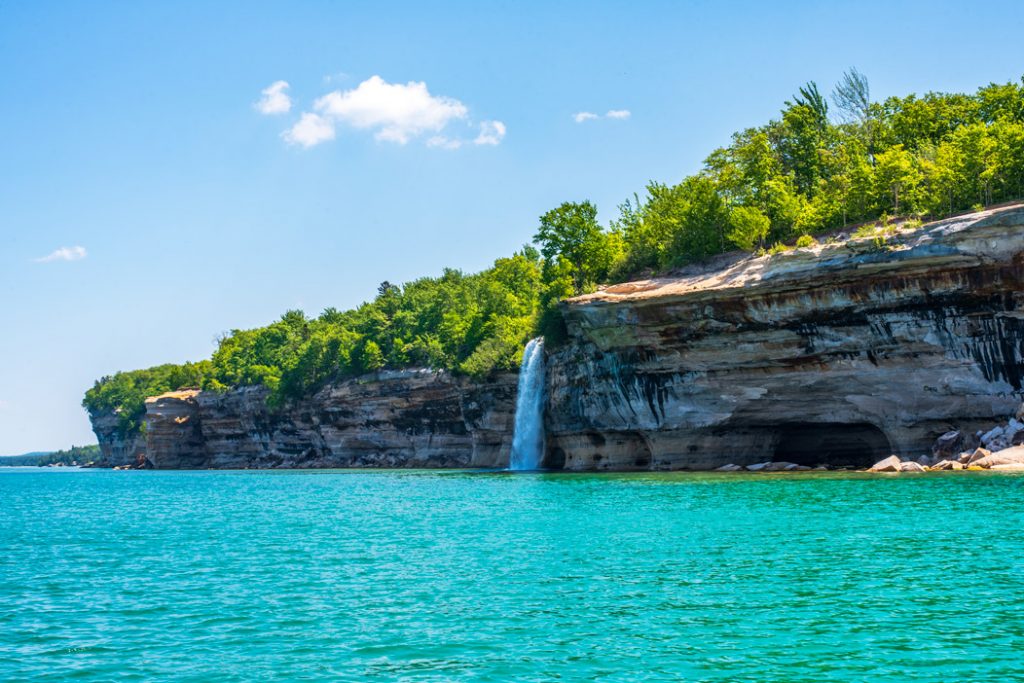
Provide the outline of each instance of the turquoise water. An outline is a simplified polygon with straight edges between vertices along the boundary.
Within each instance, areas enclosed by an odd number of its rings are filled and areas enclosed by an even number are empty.
[[[519,475],[454,472],[149,472],[0,470],[0,680],[173,681],[312,680],[371,681],[1003,681],[1024,678],[1024,477],[988,473],[881,476],[825,474],[729,475]]]

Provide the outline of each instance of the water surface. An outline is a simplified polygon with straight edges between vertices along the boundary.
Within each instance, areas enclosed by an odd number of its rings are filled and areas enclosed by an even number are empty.
[[[882,476],[825,474],[721,475],[669,474],[595,475],[432,472],[131,472],[0,469],[0,680],[63,680],[622,681],[1004,681],[1024,677],[1024,477],[989,473]]]

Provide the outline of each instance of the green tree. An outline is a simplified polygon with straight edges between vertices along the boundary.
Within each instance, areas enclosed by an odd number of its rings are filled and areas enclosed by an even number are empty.
[[[878,155],[875,173],[877,185],[881,194],[888,193],[891,197],[893,214],[899,214],[902,206],[905,211],[912,211],[915,207],[915,202],[922,177],[915,157],[900,144],[898,144]]]
[[[597,221],[597,209],[590,201],[578,202],[566,202],[540,217],[540,226],[533,240],[540,245],[543,256],[550,263],[563,258],[571,267],[575,294],[583,293],[589,285],[604,276],[611,265],[612,257],[606,237]]]
[[[768,234],[770,226],[770,220],[756,207],[739,206],[732,209],[730,216],[732,228],[728,234],[728,238],[739,248],[749,251],[757,247],[763,247],[765,238]]]

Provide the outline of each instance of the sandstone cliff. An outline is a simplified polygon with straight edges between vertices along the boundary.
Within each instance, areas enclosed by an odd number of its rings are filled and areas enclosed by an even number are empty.
[[[143,467],[145,463],[146,444],[144,435],[136,434],[125,434],[121,427],[119,417],[115,414],[106,414],[102,415],[89,415],[93,430],[97,437],[101,452],[101,459],[93,464],[98,467]]]
[[[937,437],[956,428],[969,435],[1013,414],[1021,400],[1024,352],[1024,207],[1011,207],[948,220],[874,239],[848,239],[761,258],[728,257],[674,277],[622,284],[562,304],[569,340],[548,355],[545,466],[578,470],[711,469],[779,461],[805,466],[823,464],[867,467],[891,454],[914,458],[928,452]],[[516,389],[514,373],[478,382],[424,369],[384,372],[330,384],[313,396],[273,411],[266,406],[266,390],[249,386],[224,393],[174,392],[147,401],[145,442],[118,434],[115,416],[95,416],[93,424],[109,465],[134,464],[144,452],[145,464],[160,468],[387,467],[503,467],[508,464]]]
[[[728,463],[749,464],[775,459],[799,463],[867,466],[891,453],[913,455],[928,452],[936,437],[954,427],[969,431],[1013,413],[1020,402],[1024,348],[1024,208],[1015,207],[946,220],[881,240],[859,239],[802,249],[769,257],[737,259],[678,277],[617,285],[563,304],[570,341],[548,359],[548,465],[570,469],[712,469]]]
[[[146,458],[151,467],[176,469],[225,468],[426,467],[498,467],[507,464],[514,408],[515,374],[506,374],[480,382],[427,370],[386,371],[330,384],[308,399],[272,411],[266,405],[266,390],[261,387],[240,388],[223,394],[194,391],[172,392],[146,400]]]

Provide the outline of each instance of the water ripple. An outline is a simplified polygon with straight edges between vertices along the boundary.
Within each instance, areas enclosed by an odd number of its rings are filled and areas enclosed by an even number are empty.
[[[1011,680],[1024,676],[1019,650],[1024,635],[1021,477],[987,473],[905,477],[823,474],[744,476],[677,474],[586,475],[437,472],[47,472],[21,470],[0,472],[0,679],[52,681],[242,681],[267,679],[366,681],[892,681]]]

